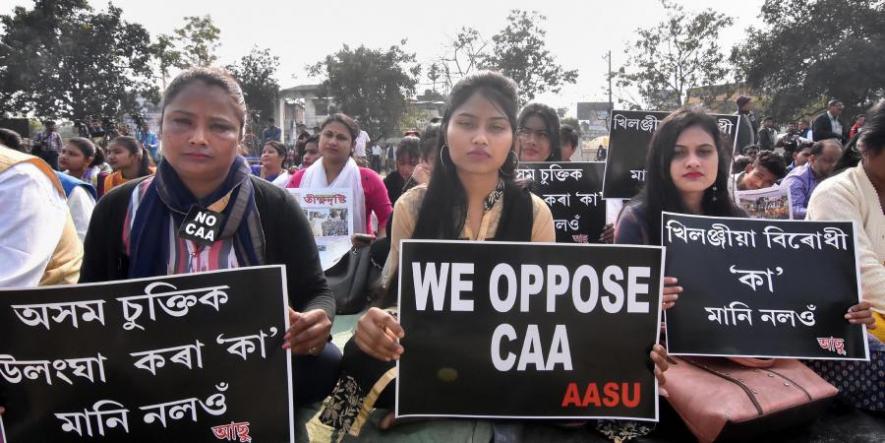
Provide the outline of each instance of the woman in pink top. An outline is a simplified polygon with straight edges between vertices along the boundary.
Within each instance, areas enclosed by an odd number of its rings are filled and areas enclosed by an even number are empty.
[[[343,113],[336,113],[327,118],[323,123],[320,130],[319,145],[321,157],[308,168],[296,171],[286,187],[293,188],[348,188],[353,190],[354,206],[354,232],[384,235],[387,220],[392,212],[392,205],[389,200],[385,186],[380,176],[371,169],[357,166],[352,157],[356,138],[359,133],[359,127],[353,119]],[[373,212],[378,220],[378,233],[373,232],[371,225],[371,216]]]

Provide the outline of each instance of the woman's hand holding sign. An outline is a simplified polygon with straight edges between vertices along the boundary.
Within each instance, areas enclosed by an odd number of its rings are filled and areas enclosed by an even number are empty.
[[[650,353],[650,357],[655,364],[654,371],[655,376],[658,380],[659,386],[663,386],[666,381],[664,374],[668,369],[669,365],[667,361],[668,355],[666,350],[661,344],[655,344]]]
[[[404,337],[404,331],[398,321],[390,313],[378,308],[370,308],[360,319],[357,325],[354,337],[356,343],[362,351],[379,360],[386,361],[397,360],[403,354],[403,349],[398,340]]]
[[[664,283],[662,303],[664,311],[665,310],[672,308],[678,299],[679,294],[683,292],[683,288],[678,285],[678,279],[674,277],[664,277]]]
[[[862,302],[850,307],[844,317],[852,324],[863,324],[867,326],[867,329],[875,329],[876,325],[872,313],[872,304],[868,302]]]
[[[316,309],[301,313],[289,308],[289,313],[290,327],[284,337],[283,349],[290,349],[297,355],[317,355],[324,347],[330,334],[332,324],[324,310]]]

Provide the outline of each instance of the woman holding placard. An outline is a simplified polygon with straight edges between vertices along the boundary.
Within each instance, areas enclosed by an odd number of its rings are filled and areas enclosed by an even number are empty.
[[[378,235],[383,237],[387,220],[393,210],[383,181],[379,175],[371,169],[358,166],[352,156],[360,130],[356,122],[345,114],[337,113],[328,117],[320,126],[319,147],[322,157],[306,169],[296,171],[286,187],[293,188],[348,188],[353,190],[354,204],[354,212],[353,216],[355,233],[373,233],[371,215],[374,213],[378,221]]]
[[[710,216],[741,217],[747,216],[729,197],[727,182],[729,178],[729,155],[724,145],[716,119],[701,110],[687,108],[676,111],[663,120],[651,139],[646,168],[648,174],[644,189],[635,200],[624,208],[615,233],[615,243],[661,245],[661,212],[666,211]],[[853,324],[873,324],[869,303],[864,302],[849,308],[846,318]],[[675,278],[665,277],[664,304],[665,309],[673,306],[682,290]]]
[[[515,184],[514,173],[518,165],[516,150],[516,133],[517,87],[512,80],[496,73],[483,72],[467,76],[453,87],[440,129],[439,155],[428,185],[420,185],[406,192],[397,202],[391,233],[391,248],[382,277],[383,287],[391,289],[398,267],[400,239],[438,239],[482,241],[555,242],[555,233],[551,212],[543,200]],[[398,341],[406,334],[398,322],[395,308],[384,310],[374,307],[360,318],[353,338],[345,347],[342,375],[329,403],[311,423],[312,432],[333,433],[351,425],[358,411],[371,411],[372,404],[389,409],[394,403],[394,386],[385,383],[395,378],[391,370],[404,350]],[[667,365],[663,348],[656,344],[651,356],[656,365],[654,372],[662,382]],[[395,305],[395,291],[388,291],[389,299],[382,298],[376,305],[387,307]],[[385,429],[394,422],[391,413],[379,425]]]
[[[252,175],[248,163],[238,152],[245,133],[247,113],[243,92],[234,77],[218,68],[193,68],[178,75],[165,91],[161,111],[161,138],[164,155],[155,175],[126,183],[105,195],[96,206],[85,242],[85,254],[81,271],[81,282],[94,282],[198,272],[270,264],[284,264],[290,304],[289,315],[291,326],[285,336],[284,346],[295,354],[293,377],[296,404],[314,402],[328,395],[336,380],[340,353],[328,340],[335,311],[335,301],[326,283],[313,237],[303,212],[285,191],[264,180]],[[206,226],[207,234],[198,239],[177,229],[186,223],[194,224],[200,220],[191,214],[210,213],[221,223]]]

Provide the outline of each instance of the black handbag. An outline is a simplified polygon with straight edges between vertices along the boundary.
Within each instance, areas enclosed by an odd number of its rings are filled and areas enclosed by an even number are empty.
[[[355,247],[341,258],[339,262],[325,272],[326,280],[334,295],[336,302],[336,313],[342,315],[356,314],[364,310],[369,303],[371,284],[380,274],[380,269],[371,263],[371,247]]]

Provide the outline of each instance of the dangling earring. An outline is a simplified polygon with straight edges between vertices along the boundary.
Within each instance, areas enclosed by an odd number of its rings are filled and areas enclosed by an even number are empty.
[[[714,184],[711,189],[712,189],[713,194],[712,197],[712,201],[715,202],[717,201],[717,195],[718,187]]]
[[[448,165],[447,167],[446,162],[444,159],[444,154],[443,156],[444,151],[448,149],[448,146],[445,144],[440,148],[439,153],[439,162],[443,169],[446,170],[448,169]]]

